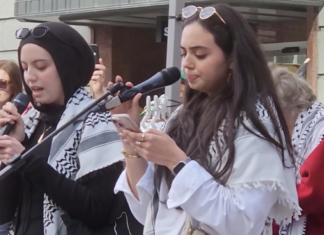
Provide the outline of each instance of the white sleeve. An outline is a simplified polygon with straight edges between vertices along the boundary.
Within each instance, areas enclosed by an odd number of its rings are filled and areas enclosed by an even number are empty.
[[[150,163],[149,163],[146,171],[142,178],[139,181],[136,186],[138,194],[139,200],[134,196],[129,186],[126,173],[126,170],[123,171],[118,180],[115,187],[115,193],[120,191],[124,192],[127,201],[132,212],[134,216],[138,221],[144,225],[146,216],[147,208],[153,196],[154,190],[154,166]]]
[[[11,222],[6,224],[0,225],[0,235],[8,235],[9,233],[10,228],[11,224]]]
[[[191,161],[183,168],[173,181],[169,194],[169,198],[167,205],[169,209],[173,208],[180,207],[192,217],[201,223],[201,227],[208,233],[213,234],[217,231],[217,234],[246,235],[250,235],[261,234],[264,228],[265,222],[271,208],[277,201],[279,196],[279,192],[274,190],[270,192],[266,189],[258,188],[247,189],[243,188],[238,191],[234,191],[217,183],[209,173],[195,161]]]

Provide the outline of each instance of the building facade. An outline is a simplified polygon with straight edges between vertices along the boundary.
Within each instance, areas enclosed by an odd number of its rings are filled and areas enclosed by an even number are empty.
[[[168,17],[169,0],[43,0],[14,0],[15,18],[22,22],[62,21],[74,25],[83,25],[91,28],[92,35],[90,41],[99,45],[100,55],[108,69],[106,74],[107,80],[111,80],[117,75],[121,75],[126,79],[137,83],[149,77],[166,66],[166,56],[167,44],[156,39],[158,29],[157,23],[161,17]],[[317,94],[320,101],[324,101],[324,72],[324,30],[324,13],[322,9],[324,0],[266,0],[240,1],[224,0],[241,12],[254,28],[270,62],[282,64],[302,64],[307,57],[311,59],[307,73],[307,80]],[[210,0],[186,0],[186,4],[192,4],[202,6],[209,5],[215,2]],[[167,25],[159,33],[160,37],[167,35]],[[13,0],[3,0],[9,3]]]
[[[22,22],[18,21],[15,17],[15,5],[13,0],[0,0],[0,60],[13,60],[17,62],[17,49],[19,45],[19,41],[15,37],[15,33],[17,29],[22,28],[33,28],[38,23],[30,22]],[[77,31],[90,43],[92,36],[92,32],[90,27],[86,26],[74,26]]]

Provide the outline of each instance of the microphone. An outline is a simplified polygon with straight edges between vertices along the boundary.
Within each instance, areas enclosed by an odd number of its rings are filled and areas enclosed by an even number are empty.
[[[97,105],[104,100],[109,96],[113,95],[117,92],[121,90],[124,86],[123,82],[119,82],[114,84],[113,86],[109,88],[107,92],[95,100],[85,107],[78,113],[74,117],[70,119],[59,127],[56,130],[46,137],[39,143],[35,145],[23,154],[21,155],[18,154],[14,156],[9,160],[8,164],[5,168],[0,171],[0,182],[7,176],[21,168],[26,162],[28,158],[38,151],[43,146],[50,141],[55,136],[70,125],[73,125],[81,120],[84,121],[87,116],[92,111],[94,107],[96,108],[100,107]],[[25,103],[24,108],[17,107],[22,112],[27,107],[29,102],[27,100],[18,98],[20,99],[14,99],[18,102],[15,102],[17,106]],[[19,94],[19,97],[23,95],[23,94]]]
[[[122,103],[132,99],[136,96],[136,94],[140,93],[144,94],[149,92],[166,86],[171,85],[179,80],[181,76],[180,70],[176,67],[171,67],[162,70],[150,78],[139,84],[130,89],[126,89],[118,96],[116,96],[106,102],[102,103],[98,105],[95,111],[105,111],[110,110],[118,106]]]
[[[26,94],[22,93],[19,93],[15,98],[13,101],[13,103],[17,108],[19,114],[22,114],[23,112],[27,107],[29,103],[29,98]],[[11,132],[15,124],[6,123],[0,130],[0,136],[7,135]]]
[[[172,67],[164,69],[145,81],[135,86],[134,87],[123,92],[119,95],[120,100],[122,103],[126,101],[130,100],[135,97],[136,94],[140,93],[144,94],[151,91],[170,85],[171,85],[179,80],[181,76],[180,70],[176,67]]]

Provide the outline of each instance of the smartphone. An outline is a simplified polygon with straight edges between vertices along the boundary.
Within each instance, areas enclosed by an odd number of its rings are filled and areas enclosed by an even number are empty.
[[[110,117],[112,117],[112,120],[116,127],[118,131],[118,132],[122,132],[125,129],[133,131],[133,132],[142,133],[142,132],[138,126],[131,118],[128,114],[114,114]]]
[[[99,54],[99,49],[97,44],[91,44],[89,45],[93,52],[95,60],[95,64],[99,64],[99,57],[100,59]]]

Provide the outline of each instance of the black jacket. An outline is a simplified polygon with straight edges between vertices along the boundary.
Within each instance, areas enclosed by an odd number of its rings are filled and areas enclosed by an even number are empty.
[[[21,170],[12,174],[0,183],[0,224],[4,224],[12,221],[15,217],[15,235],[43,235],[43,198],[45,193],[61,208],[67,212],[62,217],[68,231],[68,235],[87,235],[116,234],[114,230],[117,229],[118,234],[129,235],[127,234],[137,235],[143,234],[143,227],[136,220],[131,213],[123,193],[114,194],[113,190],[116,182],[123,169],[123,162],[118,162],[102,169],[90,173],[75,181],[71,180],[60,174],[47,164],[47,158],[49,154],[50,144],[50,140],[48,144],[38,151],[37,155],[29,159],[27,165]],[[26,150],[35,145],[44,128],[45,123],[41,121],[38,125],[30,140],[27,141]],[[49,135],[54,129],[45,134]]]

